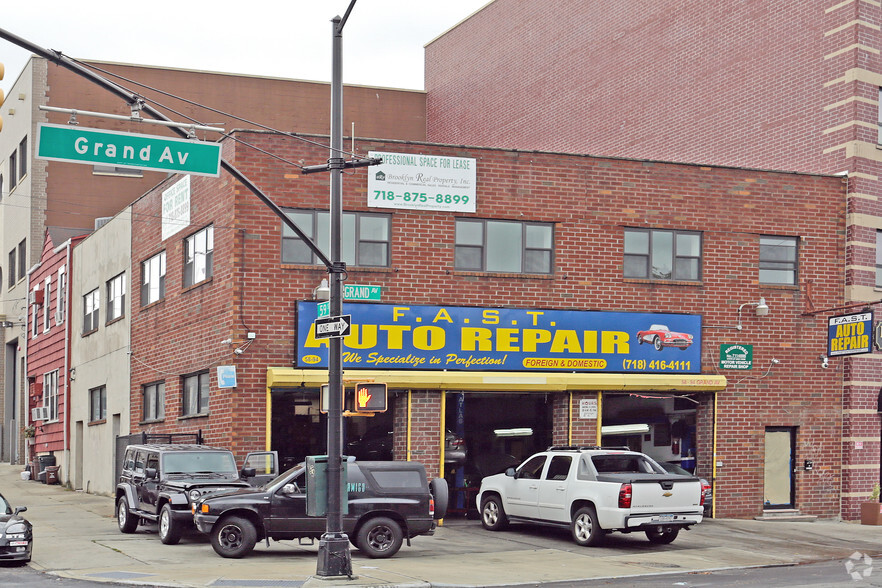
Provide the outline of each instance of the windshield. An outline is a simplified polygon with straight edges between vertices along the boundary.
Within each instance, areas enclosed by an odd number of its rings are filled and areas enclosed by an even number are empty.
[[[214,473],[239,475],[232,454],[225,452],[201,452],[179,452],[163,454],[163,470],[166,475],[181,474],[197,474]]]

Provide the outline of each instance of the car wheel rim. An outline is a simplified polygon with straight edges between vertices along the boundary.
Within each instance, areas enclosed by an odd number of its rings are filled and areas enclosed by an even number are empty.
[[[498,510],[497,506],[494,502],[490,502],[485,505],[484,512],[484,520],[486,524],[491,526],[496,524],[498,517]]]
[[[168,535],[170,523],[169,520],[168,513],[165,511],[161,513],[160,522],[159,532],[162,537],[164,537]]]
[[[120,502],[118,510],[118,522],[120,526],[124,526],[126,523],[127,513],[124,504]]]
[[[393,535],[392,530],[387,526],[383,525],[372,528],[368,536],[368,540],[371,547],[377,551],[385,551],[391,546],[393,539]]]
[[[237,526],[231,525],[227,525],[222,528],[219,535],[220,544],[226,549],[235,549],[241,545],[242,541],[242,535],[241,531]]]
[[[592,524],[590,518],[584,515],[577,518],[574,524],[575,532],[578,539],[584,541],[588,539],[591,534]]]

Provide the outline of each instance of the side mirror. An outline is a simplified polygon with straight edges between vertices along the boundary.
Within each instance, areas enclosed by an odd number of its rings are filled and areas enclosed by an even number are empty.
[[[506,476],[511,477],[516,477],[516,472],[515,468],[511,467],[510,467],[506,469],[505,474]]]
[[[300,490],[296,483],[288,483],[283,486],[282,491],[283,494],[295,494],[300,493]]]
[[[256,469],[252,467],[243,467],[241,471],[241,477],[244,478],[254,477],[256,474]]]
[[[13,516],[15,516],[22,512],[24,512],[28,510],[26,506],[19,506],[15,508]]]
[[[148,479],[155,479],[157,476],[157,470],[154,468],[146,468],[145,473],[145,477]]]

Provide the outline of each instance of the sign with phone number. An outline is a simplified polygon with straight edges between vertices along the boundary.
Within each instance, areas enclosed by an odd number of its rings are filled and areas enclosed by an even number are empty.
[[[368,170],[368,207],[455,212],[476,212],[476,159],[422,154],[409,154],[371,151],[368,156],[381,158],[383,163]]]

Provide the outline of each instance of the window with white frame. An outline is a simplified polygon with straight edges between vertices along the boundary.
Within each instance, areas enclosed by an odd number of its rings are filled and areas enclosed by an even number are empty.
[[[89,390],[90,406],[90,422],[102,421],[106,419],[107,401],[106,389],[105,385]]]
[[[26,274],[27,270],[27,253],[26,238],[18,244],[18,279],[20,280],[24,278]]]
[[[759,246],[759,282],[763,284],[772,284],[793,285],[797,284],[798,256],[798,242],[797,237],[781,236],[761,236]]]
[[[83,296],[83,335],[97,330],[100,310],[100,300],[99,289],[97,288]]]
[[[183,281],[183,287],[186,288],[207,280],[212,277],[213,239],[213,226],[208,226],[185,239],[185,251]]]
[[[16,283],[16,264],[17,256],[16,249],[12,249],[9,253],[8,258],[8,282],[7,287],[12,288]]]
[[[23,177],[27,175],[28,167],[28,139],[26,135],[21,141],[19,145],[19,179],[25,178]]]
[[[143,413],[142,417],[143,421],[147,421],[160,420],[164,418],[164,382],[155,382],[143,386]]]
[[[55,316],[55,321],[58,326],[63,323],[66,315],[67,293],[66,268],[63,266],[58,268],[57,302]]]
[[[361,212],[343,212],[341,220],[341,258],[348,266],[377,267],[387,267],[390,263],[391,218],[388,214]],[[315,243],[324,254],[330,257],[330,218],[328,212],[305,210],[289,210],[284,212],[297,226],[308,237]],[[286,224],[282,223],[282,263],[303,264],[314,264],[320,262],[312,251]]]
[[[38,319],[39,315],[38,310],[38,305],[36,302],[36,298],[40,289],[34,288],[32,292],[32,296],[34,299],[31,304],[31,334],[32,338],[37,337],[39,332],[38,327]]]
[[[49,421],[54,421],[58,419],[58,371],[56,370],[44,374],[43,381],[43,406],[49,408]]]
[[[207,414],[209,410],[209,372],[202,372],[183,377],[182,416],[190,416],[194,415]]]
[[[9,157],[9,172],[10,192],[14,189],[17,184],[18,175],[17,170],[17,152],[14,151]]]
[[[51,298],[51,276],[47,276],[45,280],[44,292],[43,315],[43,331],[44,333],[49,331],[51,327],[51,306],[50,302]]]
[[[141,305],[145,306],[163,299],[165,295],[166,257],[166,252],[162,251],[141,263]]]
[[[486,220],[477,219],[456,219],[454,269],[492,272],[550,274],[553,270],[553,225],[548,223],[531,223],[516,221]]]
[[[125,273],[121,273],[108,281],[106,286],[107,290],[107,321],[108,323],[124,316],[125,310],[125,296],[126,292],[125,281]]]

